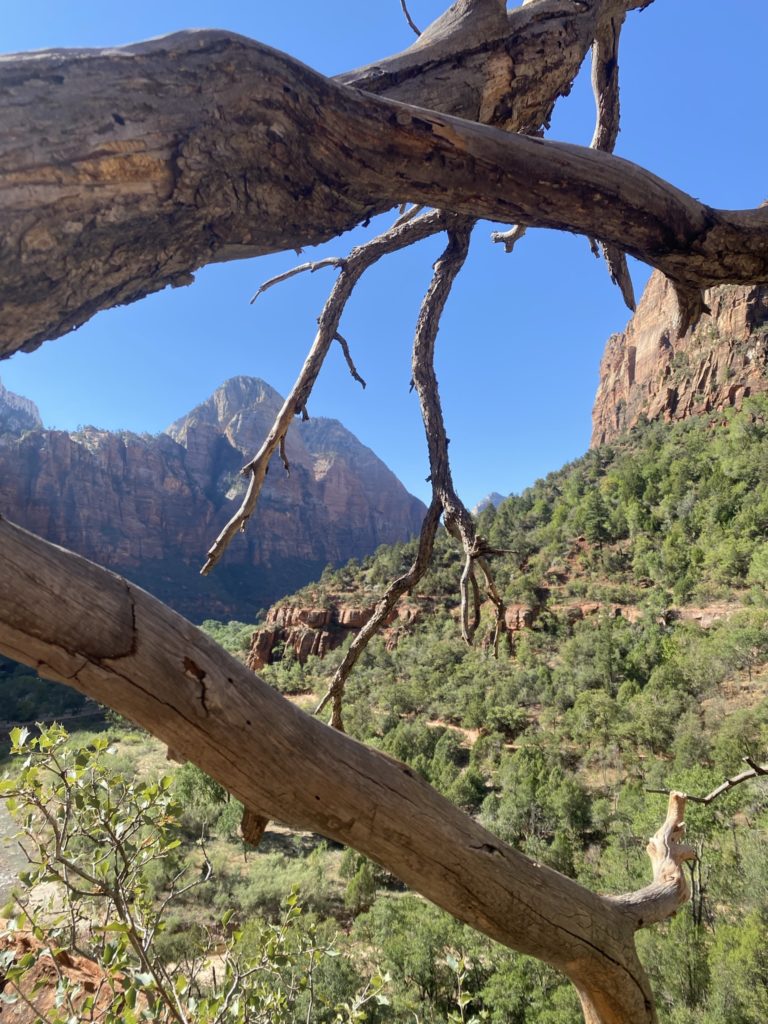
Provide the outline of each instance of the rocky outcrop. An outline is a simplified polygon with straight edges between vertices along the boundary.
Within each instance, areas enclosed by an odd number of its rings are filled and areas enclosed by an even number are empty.
[[[258,610],[320,575],[322,569],[372,552],[381,544],[409,538],[420,526],[425,506],[407,492],[385,465],[337,421],[319,419],[293,425],[287,440],[290,476],[276,457],[248,531],[236,537],[221,564],[206,578],[198,574],[207,548],[237,506],[247,481],[239,474],[242,464],[258,450],[283,399],[263,381],[242,377],[228,381],[206,401],[158,436],[112,433],[89,426],[75,433],[44,430],[39,422],[0,435],[0,513],[44,537],[128,576],[197,622],[205,617],[253,620]],[[14,395],[10,408],[25,412]]]
[[[51,1018],[61,1019],[60,979],[64,978],[69,984],[69,993],[75,1010],[82,1012],[81,1020],[97,1020],[105,1014],[111,1004],[114,992],[120,989],[121,980],[119,976],[111,980],[97,963],[76,953],[59,949],[55,954],[37,938],[27,931],[12,933],[0,939],[0,990],[9,998],[4,1002],[0,1016],[4,1024],[38,1024]],[[7,983],[5,975],[8,969],[22,963],[27,965],[20,980]],[[146,1011],[146,1001],[140,993],[136,1009]],[[0,929],[5,923],[0,921]]]
[[[255,671],[283,658],[286,651],[291,651],[300,663],[304,664],[310,655],[322,657],[337,647],[366,624],[374,611],[375,599],[363,605],[351,594],[325,594],[323,607],[278,604],[268,610],[265,626],[254,632],[247,665]],[[429,603],[429,598],[412,597],[392,610],[385,624],[385,640],[390,648],[396,645],[398,636],[421,617],[422,606]]]
[[[28,430],[41,429],[43,425],[38,409],[34,402],[7,390],[0,379],[0,435],[7,434],[16,435]]]
[[[712,314],[703,316],[696,328],[678,340],[675,335],[677,305],[673,289],[665,277],[656,271],[651,277],[636,312],[624,332],[610,336],[600,367],[600,381],[593,410],[592,448],[611,441],[638,423],[640,418],[674,420],[729,407],[739,407],[745,396],[768,391],[768,286],[719,286],[704,293]]]

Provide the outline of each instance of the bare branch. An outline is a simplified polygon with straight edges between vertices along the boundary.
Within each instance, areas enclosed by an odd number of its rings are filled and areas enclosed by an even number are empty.
[[[242,470],[244,475],[250,474],[250,482],[241,506],[225,526],[208,552],[207,560],[201,571],[205,575],[214,567],[237,532],[242,531],[256,506],[271,458],[287,433],[294,416],[300,414],[306,419],[306,403],[331,345],[337,336],[339,323],[348,299],[363,273],[385,255],[397,251],[440,231],[444,226],[444,215],[438,211],[433,211],[400,226],[392,228],[351,251],[347,258],[339,262],[341,271],[318,320],[318,329],[315,339],[297,380],[278,414],[272,427],[259,452]]]
[[[398,220],[395,222],[395,226],[399,226],[407,222],[422,211],[425,207],[421,204],[414,204],[409,206],[405,204],[400,207]]]
[[[422,579],[428,568],[431,558],[442,509],[439,499],[433,497],[422,524],[416,557],[408,570],[390,583],[382,598],[378,602],[371,617],[356,635],[335,674],[327,692],[315,710],[315,714],[320,714],[332,699],[334,703],[331,724],[343,732],[342,702],[345,685],[356,663],[371,639],[383,626],[402,595],[411,591]]]
[[[513,133],[543,124],[556,97],[566,91],[596,33],[601,13],[626,10],[618,0],[533,3],[507,13],[496,0],[467,21],[455,5],[455,17],[439,20],[411,50],[331,81],[271,48],[222,32],[185,33],[116,51],[60,51],[4,59],[0,68],[3,132],[0,138],[0,233],[6,240],[1,265],[0,353],[28,350],[83,323],[101,309],[133,301],[166,286],[186,284],[201,265],[319,243],[407,199],[473,217],[574,231],[615,244],[689,287],[765,280],[768,275],[768,211],[715,211],[636,166],[608,155]],[[144,126],[123,145],[92,150],[88,125],[112,122],[116,102],[126,123]],[[41,204],[46,207],[46,245],[25,245]],[[530,60],[533,46],[540,76],[512,74],[516,60]],[[483,97],[483,125],[460,119],[478,117],[478,97]],[[275,138],[266,129],[279,111],[280,128]],[[81,226],[76,247],[72,243],[72,223]],[[551,17],[551,7],[564,7],[564,17]],[[204,110],[198,101],[201,93],[211,98]],[[573,37],[563,42],[564,19]],[[241,103],[228,92],[234,80]],[[28,117],[34,100],[34,126]]]
[[[506,253],[510,253],[514,250],[515,245],[525,234],[527,230],[526,226],[522,224],[518,224],[513,226],[510,230],[502,232],[493,232],[490,239],[495,243],[503,243]]]
[[[279,455],[287,475],[290,475],[290,466],[286,451],[286,441],[285,436],[280,438],[279,449]]]
[[[673,282],[678,305],[678,314],[675,327],[678,338],[682,338],[691,327],[695,326],[704,313],[710,313],[710,309],[704,298],[704,292],[700,289],[683,286]]]
[[[370,619],[358,633],[315,711],[318,715],[333,700],[331,725],[343,731],[343,696],[346,682],[354,666],[370,640],[382,627],[401,595],[416,585],[426,572],[433,548],[435,534],[440,517],[444,513],[446,529],[464,548],[465,564],[460,583],[462,637],[470,644],[480,623],[480,597],[475,571],[475,565],[480,567],[486,583],[486,592],[496,608],[494,650],[498,650],[498,637],[504,629],[504,606],[495,587],[486,556],[495,552],[477,535],[472,517],[457,495],[453,484],[448,453],[449,440],[446,433],[434,364],[435,344],[443,311],[453,285],[467,257],[474,220],[446,215],[441,223],[448,228],[448,244],[435,264],[433,277],[421,306],[414,338],[412,361],[412,385],[418,392],[428,447],[432,500],[423,524],[416,558],[409,571],[391,583]]]
[[[618,54],[621,29],[626,16],[622,14],[615,17],[605,19],[599,26],[592,48],[592,85],[596,108],[596,124],[590,146],[594,149],[610,153],[614,151],[620,128],[620,100],[618,66]]]
[[[412,385],[418,392],[428,447],[433,500],[422,527],[417,557],[408,572],[391,583],[373,615],[357,635],[314,713],[319,714],[333,700],[331,725],[343,731],[343,696],[346,682],[356,662],[372,637],[381,629],[400,596],[417,584],[426,571],[432,552],[436,528],[441,514],[445,515],[446,530],[462,545],[465,555],[465,564],[460,583],[462,636],[470,644],[480,623],[480,597],[475,571],[476,560],[480,562],[490,596],[497,608],[497,637],[500,623],[504,624],[503,608],[484,557],[491,550],[477,536],[471,515],[456,494],[452,479],[448,454],[449,439],[446,434],[434,365],[435,344],[442,314],[453,284],[465,262],[474,223],[472,219],[447,216],[448,245],[435,264],[433,277],[421,306],[414,339],[412,362]]]
[[[608,243],[600,243],[612,282],[618,286],[620,290],[625,303],[633,313],[636,309],[636,300],[632,281],[628,266],[626,255],[622,249],[614,244]]]
[[[599,25],[592,49],[592,84],[596,107],[596,124],[590,148],[610,153],[614,150],[620,127],[620,99],[618,57],[620,34],[626,15],[622,13],[614,17],[607,18]],[[614,243],[602,243],[601,246],[611,279],[620,289],[625,302],[629,309],[634,311],[637,305],[625,253]],[[595,241],[590,238],[591,246],[595,248]]]
[[[318,261],[308,262],[297,266],[287,271],[273,277],[263,283],[254,294],[250,300],[251,304],[255,303],[259,296],[272,287],[295,276],[305,272],[314,273],[318,270],[330,266],[337,267],[343,267],[344,260],[334,257],[329,257]]]
[[[240,827],[243,840],[253,847],[258,847],[269,822],[269,818],[249,809],[250,808],[244,807]]]
[[[412,19],[407,6],[406,0],[400,0],[400,5],[407,22],[409,26],[417,36],[421,36],[421,31],[415,24]]]
[[[689,802],[693,802],[698,804],[707,805],[722,795],[741,783],[760,776],[768,776],[768,765],[758,765],[750,756],[743,759],[750,769],[727,779],[705,796],[686,795]],[[648,793],[669,793],[669,790],[659,789],[647,789]]]
[[[683,793],[672,791],[669,795],[667,816],[662,826],[649,841],[646,850],[652,862],[654,877],[650,885],[636,892],[608,898],[612,904],[625,910],[633,920],[636,929],[665,920],[674,915],[679,907],[690,897],[690,891],[684,870],[684,864],[697,858],[695,849],[682,841],[685,833],[684,815],[687,797]]]
[[[474,221],[468,218],[454,217],[449,219],[448,246],[435,264],[433,277],[421,307],[415,335],[412,362],[412,381],[419,397],[428,447],[432,491],[442,504],[446,529],[462,544],[466,560],[461,586],[462,604],[462,636],[471,644],[477,627],[478,616],[474,612],[471,621],[469,610],[469,588],[474,577],[472,562],[489,552],[485,542],[477,538],[474,522],[470,514],[457,495],[453,484],[448,453],[449,440],[446,433],[434,364],[435,345],[441,317],[454,282],[466,259]]]
[[[342,335],[337,331],[334,337],[339,343],[341,347],[349,370],[352,377],[361,384],[362,388],[366,388],[366,382],[359,374],[352,359],[348,343]]]

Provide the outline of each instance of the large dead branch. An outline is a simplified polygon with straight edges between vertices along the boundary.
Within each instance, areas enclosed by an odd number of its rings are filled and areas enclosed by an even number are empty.
[[[682,290],[695,291],[715,283],[768,280],[768,209],[729,212],[711,209],[643,169],[604,153],[517,135],[440,113],[441,109],[505,128],[509,120],[532,129],[545,122],[558,95],[567,90],[606,13],[628,7],[617,0],[537,0],[505,15],[501,2],[457,3],[403,54],[333,82],[269,47],[220,31],[184,33],[113,51],[50,51],[0,60],[0,288],[0,352],[29,349],[86,321],[98,310],[134,300],[169,284],[187,284],[198,266],[319,242],[406,200],[470,216],[578,232],[617,246],[664,271]]]
[[[564,972],[578,988],[589,1024],[652,1024],[655,1020],[648,984],[634,949],[633,934],[640,925],[673,911],[685,897],[672,868],[684,855],[678,844],[684,799],[671,800],[669,818],[654,841],[655,883],[630,897],[606,899],[508,847],[447,801],[405,765],[359,743],[300,711],[179,615],[123,579],[0,519],[0,651],[106,704],[139,723],[218,780],[249,809],[252,818],[278,817],[295,827],[315,831],[361,850],[445,909],[500,942],[548,962]]]

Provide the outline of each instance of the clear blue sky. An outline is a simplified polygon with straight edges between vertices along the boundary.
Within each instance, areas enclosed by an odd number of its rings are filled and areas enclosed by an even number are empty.
[[[488,240],[491,224],[476,229],[470,261],[455,289],[440,332],[438,366],[457,486],[470,506],[489,491],[514,492],[587,450],[599,359],[609,333],[623,328],[629,314],[584,240],[551,232],[530,232],[510,257]],[[194,406],[226,378],[238,374],[259,375],[285,394],[302,363],[334,271],[296,278],[249,305],[249,297],[263,280],[297,262],[294,253],[201,270],[194,286],[158,294],[130,307],[100,314],[73,335],[0,364],[0,376],[8,387],[37,401],[46,424],[68,430],[82,424],[156,432]],[[766,198],[765,72],[768,7],[764,1],[657,0],[646,12],[630,15],[622,40],[622,132],[617,150],[714,206],[753,207]],[[395,0],[294,0],[290,3],[176,0],[116,4],[83,0],[3,0],[1,47],[8,52],[49,47],[117,45],[190,27],[227,28],[279,47],[328,75],[403,49],[414,39]],[[368,388],[364,393],[349,377],[338,352],[333,352],[309,405],[310,414],[336,416],[384,459],[412,491],[426,498],[426,454],[415,397],[408,392],[411,332],[440,239],[394,257],[368,274],[341,323]],[[550,137],[589,144],[594,113],[587,73],[557,109]],[[412,16],[423,27],[448,5],[448,0],[409,0]],[[318,252],[343,255],[368,229],[322,247]],[[649,272],[635,263],[633,272],[638,295]]]

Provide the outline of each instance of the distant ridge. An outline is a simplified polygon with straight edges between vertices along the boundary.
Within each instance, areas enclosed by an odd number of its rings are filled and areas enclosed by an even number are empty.
[[[32,401],[0,390],[0,513],[35,532],[130,577],[194,620],[210,617],[252,620],[259,609],[318,576],[327,564],[337,565],[372,552],[381,544],[407,539],[420,528],[425,506],[408,492],[386,466],[337,421],[320,418],[292,425],[287,441],[290,477],[276,458],[270,470],[259,507],[246,533],[237,536],[222,564],[208,577],[198,576],[207,548],[236,507],[246,483],[239,470],[260,445],[284,399],[266,381],[242,376],[227,381],[202,403],[157,436],[112,432],[89,426],[73,433],[46,430]]]
[[[476,515],[490,507],[496,507],[504,501],[506,497],[498,492],[494,491],[491,492],[479,501],[471,511]]]
[[[26,430],[41,429],[43,425],[38,409],[34,402],[7,390],[0,379],[0,435],[7,433],[13,434],[20,433]]]

